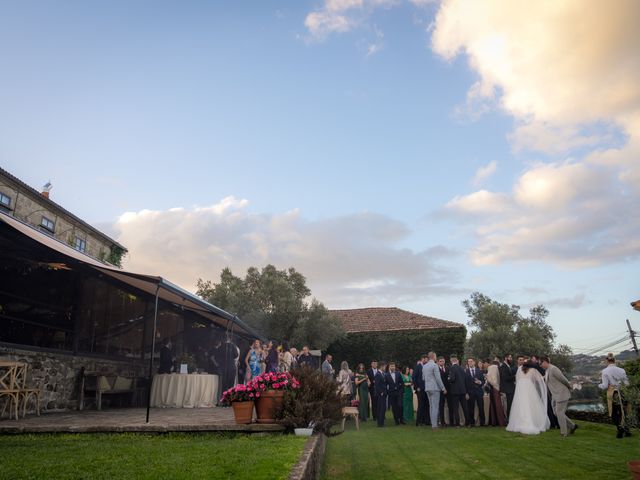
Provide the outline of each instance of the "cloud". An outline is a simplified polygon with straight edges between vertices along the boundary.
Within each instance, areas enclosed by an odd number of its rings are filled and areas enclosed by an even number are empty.
[[[490,178],[497,170],[497,163],[495,160],[484,166],[479,168],[476,172],[472,181],[474,186],[478,186],[483,183],[486,179]]]
[[[322,7],[308,14],[305,18],[304,24],[308,31],[312,40],[321,41],[331,34],[336,33],[344,33],[350,31],[359,26],[367,24],[367,20],[371,16],[372,12],[379,8],[390,8],[398,4],[399,0],[324,0]],[[379,30],[374,27],[377,36]],[[375,54],[375,50],[379,50],[379,46],[373,49]]]
[[[116,222],[117,240],[130,248],[125,267],[134,271],[160,275],[188,288],[193,288],[197,278],[217,280],[221,269],[229,265],[237,275],[243,275],[248,267],[272,263],[280,268],[293,266],[306,276],[314,294],[332,307],[390,304],[440,295],[462,292],[456,286],[456,273],[438,263],[438,259],[454,254],[448,249],[436,246],[422,253],[398,246],[411,232],[405,224],[386,216],[373,213],[361,213],[317,220],[307,220],[296,210],[280,214],[256,214],[248,212],[248,201],[227,197],[218,203],[207,207],[177,208],[166,210],[144,210],[124,213]]]
[[[584,163],[565,163],[556,164],[539,164],[528,169],[517,179],[511,192],[499,193],[480,190],[464,196],[457,196],[446,205],[442,214],[461,222],[464,228],[472,231],[475,245],[471,250],[471,258],[476,265],[496,264],[512,261],[545,261],[573,268],[586,267],[634,259],[640,257],[640,222],[634,212],[634,196],[620,189],[615,174],[608,169]]]
[[[463,229],[472,229],[474,242],[470,256],[476,264],[491,264],[511,261],[540,260],[571,267],[584,267],[634,259],[640,257],[640,219],[632,208],[640,202],[640,57],[637,53],[640,35],[635,19],[640,18],[640,3],[632,0],[613,2],[592,2],[586,9],[583,1],[543,2],[486,0],[482,1],[442,0],[432,27],[431,44],[433,51],[448,62],[463,54],[478,78],[469,88],[465,105],[457,110],[480,114],[490,108],[499,108],[513,117],[516,126],[509,137],[514,152],[533,151],[547,155],[524,168],[508,192],[479,191],[453,197],[444,207],[444,213],[460,221]]]

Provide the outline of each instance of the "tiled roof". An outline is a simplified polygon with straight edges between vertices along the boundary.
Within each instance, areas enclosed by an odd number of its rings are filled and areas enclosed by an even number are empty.
[[[394,307],[371,307],[367,308],[340,310],[330,310],[330,313],[339,319],[347,333],[379,331],[419,330],[430,329],[455,328],[464,327],[459,323],[448,321],[411,312]]]

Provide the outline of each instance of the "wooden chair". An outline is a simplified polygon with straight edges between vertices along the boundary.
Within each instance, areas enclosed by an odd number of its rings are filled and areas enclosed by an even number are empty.
[[[26,415],[27,405],[31,397],[35,398],[36,406],[36,414],[40,417],[40,412],[41,388],[38,387],[34,388],[28,386],[28,365],[25,363],[23,374],[18,376],[19,398],[20,404],[22,407],[23,419]]]
[[[359,430],[359,414],[358,407],[342,407],[342,432],[345,428],[345,424],[347,417],[353,417],[356,425],[356,429]]]
[[[18,420],[19,398],[19,389],[16,383],[16,379],[18,375],[18,369],[22,367],[23,364],[16,362],[2,362],[0,365],[0,399],[4,397],[5,401],[0,417],[3,416],[8,406],[9,412],[9,419],[11,419],[12,411],[14,412],[15,419]]]

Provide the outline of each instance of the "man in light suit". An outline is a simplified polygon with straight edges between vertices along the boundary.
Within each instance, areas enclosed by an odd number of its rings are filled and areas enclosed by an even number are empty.
[[[566,415],[566,410],[571,394],[571,387],[569,382],[558,367],[551,364],[548,357],[541,357],[541,366],[546,372],[544,377],[548,388],[551,393],[553,410],[557,417],[560,426],[561,436],[566,437],[568,433],[573,434],[578,427]]]
[[[436,363],[437,356],[436,356],[435,352],[429,352],[428,355],[429,361],[423,365],[423,370],[424,387],[428,397],[430,413],[430,418],[433,430],[438,428],[438,421],[439,399],[441,393],[446,394],[447,392],[441,379],[440,371]]]
[[[331,364],[332,359],[332,355],[331,354],[327,354],[323,363],[321,367],[322,371],[323,374],[329,378],[334,378],[335,371]]]

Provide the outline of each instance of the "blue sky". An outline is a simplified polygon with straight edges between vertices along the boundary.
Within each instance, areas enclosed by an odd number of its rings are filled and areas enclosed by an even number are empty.
[[[2,166],[36,188],[51,179],[53,199],[88,221],[104,228],[130,248],[129,269],[161,274],[191,289],[198,277],[214,279],[226,264],[239,273],[251,265],[295,266],[305,274],[314,293],[330,307],[393,305],[455,321],[466,322],[460,301],[477,289],[499,300],[524,305],[547,303],[559,341],[585,351],[623,334],[625,317],[638,322],[628,303],[637,298],[640,223],[631,214],[639,199],[640,66],[633,60],[639,34],[629,20],[638,12],[634,1],[584,12],[578,0],[555,9],[552,2],[530,7],[516,0],[507,8],[489,0],[463,8],[458,1],[327,0],[314,2],[17,2],[0,4],[0,153]],[[577,51],[575,39],[588,34],[589,41]],[[529,26],[542,25],[544,36]],[[574,24],[588,25],[587,34]]]

